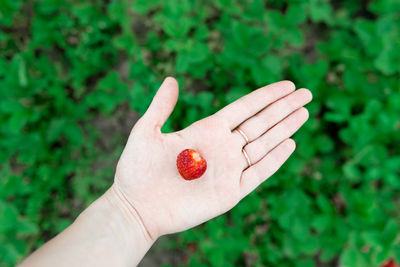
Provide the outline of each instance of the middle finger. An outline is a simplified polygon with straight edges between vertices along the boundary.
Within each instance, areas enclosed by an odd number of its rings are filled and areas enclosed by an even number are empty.
[[[248,138],[250,142],[256,139],[288,115],[299,108],[311,101],[312,95],[310,91],[306,89],[299,89],[272,104],[254,116],[250,118],[244,122],[238,127],[241,131],[245,133]]]
[[[307,120],[309,116],[308,112],[306,108],[302,107],[297,110],[288,116],[287,117],[254,141],[247,144],[244,148],[246,151],[252,164],[254,164],[264,157],[267,153],[284,140],[292,136]]]

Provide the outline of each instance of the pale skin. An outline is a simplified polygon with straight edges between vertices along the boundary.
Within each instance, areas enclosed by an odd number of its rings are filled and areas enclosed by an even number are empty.
[[[230,210],[241,200],[277,171],[295,150],[295,142],[290,138],[308,119],[308,111],[304,107],[313,97],[308,89],[295,89],[295,85],[289,81],[283,81],[260,88],[230,104],[208,117],[196,122],[182,130],[166,134],[161,132],[161,128],[172,112],[178,99],[178,84],[174,78],[168,77],[160,87],[147,111],[134,126],[118,163],[113,184],[104,194],[79,215],[72,225],[45,244],[22,262],[20,266],[136,266],[157,238],[163,235],[183,231],[209,220]],[[190,181],[182,179],[176,167],[176,156],[186,148],[195,149],[207,162],[207,171],[198,179]],[[250,139],[247,145],[244,137],[236,130],[237,127]],[[251,162],[250,167],[242,151],[243,146]]]

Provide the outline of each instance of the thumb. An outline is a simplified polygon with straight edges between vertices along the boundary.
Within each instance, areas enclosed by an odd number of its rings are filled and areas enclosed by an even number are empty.
[[[176,104],[178,97],[179,93],[179,89],[177,81],[172,77],[167,77],[163,82],[158,90],[144,116],[147,122],[156,127],[160,129],[164,124],[172,112]]]

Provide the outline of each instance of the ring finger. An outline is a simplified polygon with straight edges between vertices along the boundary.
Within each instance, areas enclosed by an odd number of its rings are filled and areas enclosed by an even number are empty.
[[[300,89],[293,92],[272,104],[254,116],[250,118],[241,124],[238,128],[239,129],[246,134],[250,142],[256,139],[265,132],[276,124],[294,111],[311,101],[312,96],[309,90],[305,89]]]
[[[309,116],[308,112],[306,108],[302,107],[297,110],[291,114],[268,131],[258,138],[244,147],[245,150],[252,165],[260,160],[270,151],[280,143],[294,134],[307,120]],[[245,168],[248,166],[246,164]]]

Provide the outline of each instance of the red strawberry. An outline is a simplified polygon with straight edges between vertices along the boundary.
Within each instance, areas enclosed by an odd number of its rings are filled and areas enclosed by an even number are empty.
[[[385,263],[381,266],[383,267],[398,267],[398,266],[392,259],[390,260],[389,260]]]
[[[177,168],[182,177],[186,180],[192,180],[198,178],[203,175],[207,168],[207,163],[205,159],[196,151],[192,149],[184,149],[177,157]]]

